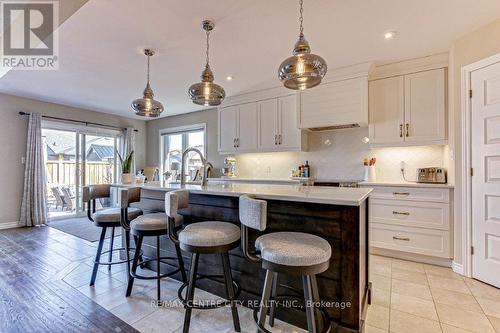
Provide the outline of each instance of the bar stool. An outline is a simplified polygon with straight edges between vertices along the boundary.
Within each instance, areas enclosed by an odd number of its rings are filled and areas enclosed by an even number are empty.
[[[320,332],[323,325],[327,328],[321,320],[318,331],[318,319],[316,315],[320,315],[320,309],[312,305],[320,301],[316,279],[316,275],[328,270],[331,254],[331,248],[328,242],[322,238],[311,234],[296,232],[277,232],[265,234],[257,238],[255,244],[256,251],[250,252],[249,247],[248,228],[264,231],[267,226],[267,202],[263,200],[258,200],[244,194],[239,200],[239,216],[241,223],[241,229],[242,247],[245,257],[254,262],[262,262],[262,268],[266,270],[266,274],[258,319],[256,309],[255,316],[258,332],[269,332],[265,327],[266,316],[269,310],[269,325],[274,326],[274,317],[276,304],[275,300],[276,296],[278,272],[290,275],[302,276],[308,332],[313,333]],[[271,308],[267,307],[270,302]]]
[[[189,331],[192,309],[210,309],[223,306],[230,304],[232,313],[233,323],[235,331],[240,332],[240,326],[238,312],[234,301],[239,293],[239,286],[233,281],[232,276],[228,252],[239,245],[240,235],[240,228],[232,223],[216,221],[209,221],[193,223],[188,225],[176,235],[173,231],[176,222],[175,217],[178,213],[178,209],[188,208],[189,204],[189,192],[185,190],[175,190],[177,191],[168,192],[165,197],[165,210],[168,216],[169,224],[169,236],[175,243],[180,244],[181,249],[192,254],[188,283],[184,283],[179,289],[178,293],[179,297],[185,308],[185,316],[183,330],[184,333],[188,333]],[[213,275],[197,275],[198,263],[200,254],[220,254],[223,268],[224,283],[226,288],[227,300],[214,305],[197,305],[193,303],[196,280],[211,277],[218,277]],[[187,286],[186,297],[182,297],[182,292]]]
[[[90,221],[94,222],[95,226],[102,228],[98,245],[91,278],[90,282],[90,286],[94,286],[97,275],[99,265],[107,265],[110,271],[112,265],[120,264],[125,262],[129,265],[130,260],[126,259],[127,260],[112,261],[113,251],[128,250],[124,247],[113,249],[114,242],[115,227],[121,227],[122,213],[121,208],[107,208],[97,211],[96,210],[96,199],[107,198],[111,198],[110,185],[106,184],[100,185],[83,186],[83,202],[87,204],[87,216]],[[106,233],[108,228],[112,228],[110,243],[110,249],[107,251],[102,251]],[[142,209],[134,208],[127,211],[128,219],[134,219],[142,214]],[[106,262],[101,262],[100,256],[107,253],[109,253],[109,260]],[[129,233],[125,229],[125,238],[129,243]]]
[[[161,288],[160,286],[162,278],[168,277],[180,272],[184,283],[187,279],[183,260],[179,245],[175,243],[176,257],[160,256],[160,236],[168,235],[169,231],[169,225],[167,219],[167,215],[163,212],[157,213],[145,214],[137,217],[130,222],[123,225],[125,230],[129,230],[136,239],[136,247],[131,269],[129,269],[129,276],[126,294],[127,297],[131,295],[134,279],[147,280],[156,280],[157,284],[157,303],[161,305]],[[140,188],[132,188],[128,189],[120,189],[122,214],[125,217],[132,208],[129,207],[130,203],[139,202],[141,190]],[[140,260],[142,246],[144,237],[156,237],[156,256],[147,260]],[[137,274],[137,268],[139,264],[143,265],[151,261],[156,261],[156,276],[145,276]],[[161,263],[171,266],[175,266],[165,260],[177,260],[179,265],[177,269],[167,273],[161,274]],[[174,222],[172,228],[177,229],[183,222],[183,216],[176,213],[173,217]],[[128,241],[125,248],[129,248]]]

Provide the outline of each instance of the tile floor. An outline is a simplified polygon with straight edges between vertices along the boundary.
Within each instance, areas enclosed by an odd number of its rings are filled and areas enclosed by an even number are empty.
[[[377,256],[371,256],[371,279],[373,283],[373,304],[368,308],[366,333],[373,333],[389,332],[394,333],[440,333],[457,333],[476,332],[480,333],[495,332],[500,333],[500,290],[475,280],[463,277],[446,268]]]
[[[475,280],[465,278],[446,268],[377,256],[370,256],[370,279],[373,284],[373,303],[368,307],[366,332],[418,333],[435,332],[451,333],[468,332],[500,332],[500,290]],[[88,286],[96,245],[54,229],[45,228],[34,228],[14,229],[0,232],[0,253],[5,260],[11,260],[10,265],[16,262],[17,253],[24,253],[29,256],[33,249],[43,249],[27,267],[31,267],[30,276],[40,283],[63,282],[84,297],[91,299],[139,331],[146,332],[176,333],[181,331],[184,311],[180,307],[160,308],[152,306],[151,302],[155,297],[155,281],[136,280],[131,298],[124,297],[127,278],[126,265],[114,266],[110,273],[106,267],[101,267],[94,287]],[[193,312],[191,332],[233,332],[230,308]],[[162,283],[162,300],[176,300],[179,282],[167,278]],[[242,332],[255,332],[255,326],[250,309],[239,307]],[[272,332],[305,332],[298,328],[278,321]],[[201,290],[196,290],[196,299],[209,299],[218,297]],[[146,270],[142,274],[155,274]],[[106,248],[110,240],[106,240]]]

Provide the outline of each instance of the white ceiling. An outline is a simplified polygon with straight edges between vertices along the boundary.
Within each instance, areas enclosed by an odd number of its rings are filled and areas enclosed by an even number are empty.
[[[157,97],[165,106],[164,116],[200,110],[187,97],[187,87],[198,81],[204,64],[204,34],[199,25],[204,18],[214,19],[216,27],[211,37],[211,63],[217,82],[224,87],[228,96],[278,85],[277,69],[281,61],[289,56],[298,34],[297,19],[298,1],[288,0],[90,0],[60,27],[60,69],[56,71],[11,71],[0,79],[1,92],[131,117],[130,101],[141,96],[145,83],[145,58],[140,51],[145,47],[153,47],[159,53],[152,58],[152,86]],[[313,52],[324,57],[330,69],[368,61],[387,61],[411,58],[447,51],[453,40],[492,21],[500,15],[500,0],[305,0],[304,22],[305,34],[311,45]],[[397,39],[385,41],[382,34],[389,30],[397,30]],[[226,82],[226,75],[233,75],[234,81]]]

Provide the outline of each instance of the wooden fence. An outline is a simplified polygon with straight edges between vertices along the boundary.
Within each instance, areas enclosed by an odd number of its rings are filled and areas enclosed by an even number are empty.
[[[71,187],[75,185],[75,179],[76,165],[75,161],[49,161],[46,163],[47,169],[47,182],[56,186],[66,186]],[[85,169],[85,184],[91,185],[92,184],[97,184],[112,183],[114,178],[114,166],[112,163],[102,162],[93,162],[87,161]]]

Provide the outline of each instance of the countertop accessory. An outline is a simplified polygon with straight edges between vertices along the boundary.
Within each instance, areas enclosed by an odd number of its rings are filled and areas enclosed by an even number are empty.
[[[364,168],[364,181],[375,182],[376,180],[376,169],[375,171],[376,158],[371,158],[369,161],[366,157],[363,162]]]
[[[327,65],[325,60],[321,57],[312,53],[308,41],[304,38],[303,27],[303,0],[299,0],[300,12],[300,16],[299,20],[300,24],[300,31],[299,38],[294,47],[292,56],[284,60],[279,67],[278,75],[280,80],[286,88],[297,90],[302,90],[314,87],[320,84],[327,71]]]
[[[189,95],[194,104],[209,106],[216,106],[221,104],[225,97],[225,91],[221,86],[214,83],[214,76],[209,64],[209,40],[210,32],[214,29],[215,25],[211,20],[204,20],[202,23],[202,27],[206,32],[206,65],[201,76],[201,82],[191,85],[188,90]]]
[[[446,171],[444,168],[440,167],[430,167],[426,168],[421,168],[417,169],[417,182],[420,183],[437,183],[442,184],[447,183],[447,178]]]
[[[140,116],[156,118],[163,112],[164,108],[161,102],[155,100],[153,91],[150,85],[150,57],[156,53],[151,49],[145,49],[144,53],[147,57],[147,83],[146,87],[143,92],[143,97],[138,99],[134,100],[131,105],[136,115]]]

